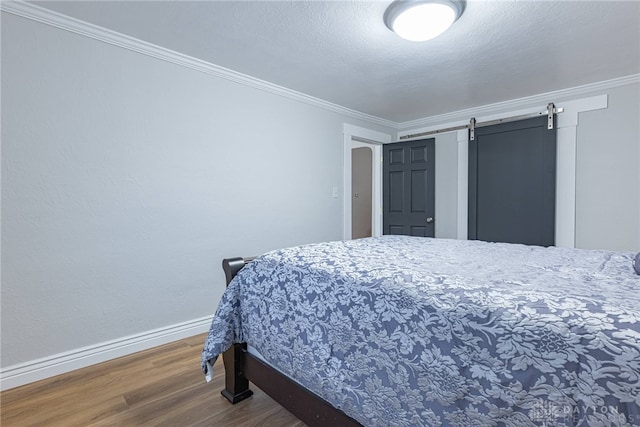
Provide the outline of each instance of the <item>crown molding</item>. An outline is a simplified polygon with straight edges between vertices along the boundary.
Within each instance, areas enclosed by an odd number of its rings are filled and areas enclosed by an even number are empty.
[[[497,112],[518,110],[529,107],[533,104],[543,104],[563,98],[580,96],[621,86],[640,83],[640,73],[613,79],[496,103],[456,111],[399,123],[394,121],[374,116],[351,109],[247,75],[122,34],[22,1],[0,1],[0,10],[22,17],[145,55],[246,86],[281,96],[356,119],[401,131],[418,128],[425,128],[451,122],[468,121],[470,117],[490,115]]]
[[[516,99],[457,111],[423,118],[405,122],[399,123],[397,128],[400,132],[411,129],[420,128],[426,128],[443,124],[443,123],[468,122],[471,117],[476,117],[492,115],[502,111],[512,111],[524,109],[538,104],[545,105],[551,102],[558,102],[559,99],[573,97],[583,96],[594,92],[606,90],[627,85],[640,83],[640,74],[635,74],[618,78],[535,95]]]
[[[21,1],[0,1],[0,10],[18,16],[103,42],[200,72],[297,101],[356,119],[371,123],[396,129],[398,124],[393,121],[374,116],[354,110],[244,74],[168,49],[92,24],[61,14],[39,6]]]

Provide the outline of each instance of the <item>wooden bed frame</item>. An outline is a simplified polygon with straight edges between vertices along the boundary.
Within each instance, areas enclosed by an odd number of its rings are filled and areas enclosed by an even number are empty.
[[[222,355],[225,368],[225,388],[221,393],[228,401],[234,404],[250,397],[253,393],[249,388],[249,380],[289,411],[309,426],[333,426],[337,427],[360,426],[362,425],[315,394],[308,390],[256,357],[249,353],[245,343],[235,344]],[[238,258],[223,259],[222,264],[228,286],[239,270],[255,258]]]

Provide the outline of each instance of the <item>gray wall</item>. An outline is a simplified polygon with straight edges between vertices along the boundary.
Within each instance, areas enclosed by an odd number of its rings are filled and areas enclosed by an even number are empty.
[[[640,120],[640,85],[636,83],[603,90],[583,93],[553,100],[559,106],[565,101],[606,94],[608,98],[608,108],[580,113],[577,129],[576,168],[576,232],[575,243],[577,248],[640,251]],[[458,164],[456,136],[455,132],[436,135],[436,237],[457,237],[457,170]]]
[[[640,251],[640,85],[636,84],[608,90],[608,109],[585,112],[580,115],[577,129],[576,204],[576,246],[584,248],[607,248],[631,251]]]
[[[3,367],[211,315],[225,287],[220,264],[222,257],[259,254],[271,249],[310,242],[342,238],[342,197],[332,198],[332,187],[342,188],[343,122],[388,133],[393,130],[268,92],[249,87],[2,12],[2,249],[1,342]]]
[[[316,241],[342,238],[342,197],[332,198],[332,187],[342,188],[342,126],[345,122],[387,133],[394,130],[254,88],[248,87],[2,12],[2,115],[1,346],[3,367],[211,315],[225,286],[219,262],[225,256],[256,254],[275,248]],[[581,114],[578,130],[576,241],[580,247],[640,250],[640,169],[639,88],[636,84],[609,90],[609,109]],[[436,144],[436,236],[456,237],[457,147],[454,135],[440,135]]]
[[[458,153],[457,134],[454,132],[436,135],[436,158],[435,177],[436,183],[435,206],[436,212],[435,233],[435,237],[442,238],[457,238],[457,195]]]

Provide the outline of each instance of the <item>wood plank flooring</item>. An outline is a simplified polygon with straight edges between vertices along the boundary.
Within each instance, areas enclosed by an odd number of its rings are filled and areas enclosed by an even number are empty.
[[[200,354],[206,335],[199,335],[193,337],[6,391],[0,393],[0,426],[5,427],[48,426],[175,426],[233,426],[304,427],[303,423],[253,385],[254,396],[235,405],[230,404],[219,394],[224,386],[224,371],[220,357],[214,368],[215,374],[211,383],[206,383],[200,368]]]

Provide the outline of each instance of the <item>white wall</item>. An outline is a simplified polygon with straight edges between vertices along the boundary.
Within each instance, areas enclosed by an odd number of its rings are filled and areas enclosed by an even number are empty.
[[[1,336],[2,368],[211,315],[225,287],[220,263],[223,257],[259,254],[271,249],[310,242],[342,238],[342,196],[332,197],[333,186],[342,189],[343,123],[347,123],[392,134],[393,129],[287,97],[237,83],[4,12],[2,16],[2,262]]]

